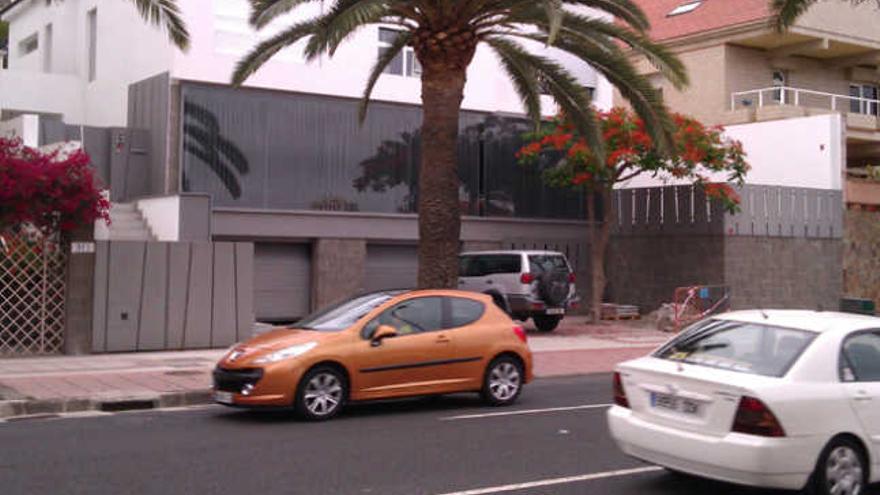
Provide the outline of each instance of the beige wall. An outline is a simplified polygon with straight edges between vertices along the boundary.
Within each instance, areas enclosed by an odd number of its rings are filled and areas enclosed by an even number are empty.
[[[690,115],[707,122],[717,117],[726,107],[724,76],[725,71],[724,62],[724,49],[722,45],[679,53],[679,56],[687,68],[691,82],[690,86],[683,91],[676,90],[669,82],[662,78],[654,67],[640,60],[637,64],[640,72],[651,76],[652,82],[656,81],[655,86],[662,88],[665,102],[674,111]],[[626,102],[615,89],[614,101],[615,105],[626,106]]]
[[[814,32],[831,33],[836,39],[848,39],[859,44],[872,45],[880,48],[880,12],[875,1],[866,1],[858,5],[842,0],[827,0],[817,2],[797,21],[794,29],[802,28]]]
[[[676,91],[669,82],[659,76],[655,68],[641,61],[637,65],[642,73],[651,75],[651,79],[657,81],[657,86],[662,87],[665,101],[673,111],[691,115],[708,124],[727,123],[726,114],[730,110],[731,93],[771,87],[774,68],[788,71],[788,86],[797,88],[848,96],[850,82],[857,80],[861,82],[875,82],[880,79],[880,74],[873,71],[861,71],[854,76],[852,70],[834,67],[820,60],[794,56],[781,59],[772,57],[764,50],[728,44],[719,45],[683,52],[679,54],[689,73],[691,85],[683,91]],[[830,101],[828,97],[801,94],[800,106],[830,109]],[[615,91],[615,105],[625,105],[625,101]],[[752,99],[757,106],[757,94],[743,97]],[[865,79],[865,72],[869,72],[869,79]],[[846,105],[846,101],[839,101],[839,105]]]

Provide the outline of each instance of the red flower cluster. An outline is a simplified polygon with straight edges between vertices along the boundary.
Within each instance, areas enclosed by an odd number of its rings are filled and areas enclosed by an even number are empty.
[[[708,176],[724,173],[732,183],[741,184],[749,169],[741,143],[725,138],[721,127],[708,127],[691,117],[673,114],[672,149],[661,151],[655,148],[655,143],[643,120],[627,109],[618,107],[606,112],[597,112],[605,154],[600,161],[587,144],[585,137],[578,134],[571,122],[561,115],[537,132],[530,135],[527,142],[515,156],[523,163],[536,162],[545,151],[551,156],[558,156],[558,151],[565,151],[565,159],[544,170],[544,178],[550,184],[563,187],[578,186],[589,188],[610,188],[619,181],[644,173],[666,178],[689,180],[707,188],[707,194],[712,198],[720,200],[728,211],[736,211],[739,198],[730,186],[719,184],[709,184]]]
[[[78,150],[65,156],[55,153],[45,153],[23,146],[19,140],[0,139],[0,231],[22,224],[31,224],[45,233],[72,231],[79,226],[89,224],[98,219],[103,219],[109,223],[109,202],[103,196],[90,164],[90,159],[84,151]]]

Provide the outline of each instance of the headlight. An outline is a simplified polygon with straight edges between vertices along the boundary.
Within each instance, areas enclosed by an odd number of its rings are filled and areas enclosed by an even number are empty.
[[[287,359],[295,358],[305,353],[314,348],[317,344],[317,342],[307,342],[307,343],[291,346],[274,352],[265,356],[258,358],[254,362],[258,364],[272,363]]]

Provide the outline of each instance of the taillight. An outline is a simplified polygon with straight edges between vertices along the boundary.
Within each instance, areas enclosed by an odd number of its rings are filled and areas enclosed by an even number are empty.
[[[568,276],[568,281],[571,283],[575,283],[576,281],[576,276],[574,272],[570,272]]]
[[[513,329],[514,332],[517,336],[522,342],[527,343],[527,336],[526,332],[524,328],[520,326],[514,326]]]
[[[758,399],[744,395],[740,400],[731,431],[767,437],[785,437],[785,432],[781,425],[775,416],[765,404]]]
[[[535,277],[533,274],[529,273],[522,273],[520,279],[521,283],[525,284],[529,284],[535,281]]]
[[[622,380],[621,376],[619,372],[614,372],[613,379],[613,385],[614,403],[619,406],[629,408],[628,400],[622,384]]]

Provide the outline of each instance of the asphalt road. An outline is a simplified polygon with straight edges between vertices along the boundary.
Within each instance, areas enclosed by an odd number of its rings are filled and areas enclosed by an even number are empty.
[[[484,408],[475,397],[467,395],[353,406],[341,416],[326,423],[304,423],[280,413],[252,413],[213,406],[176,411],[147,411],[98,416],[23,421],[0,424],[0,494],[273,494],[476,495],[492,493],[519,495],[630,494],[765,494],[775,493],[674,476],[621,455],[607,433],[603,412],[610,397],[610,376],[592,376],[538,380],[527,387],[519,403],[509,408]],[[523,410],[559,409],[522,414]]]

